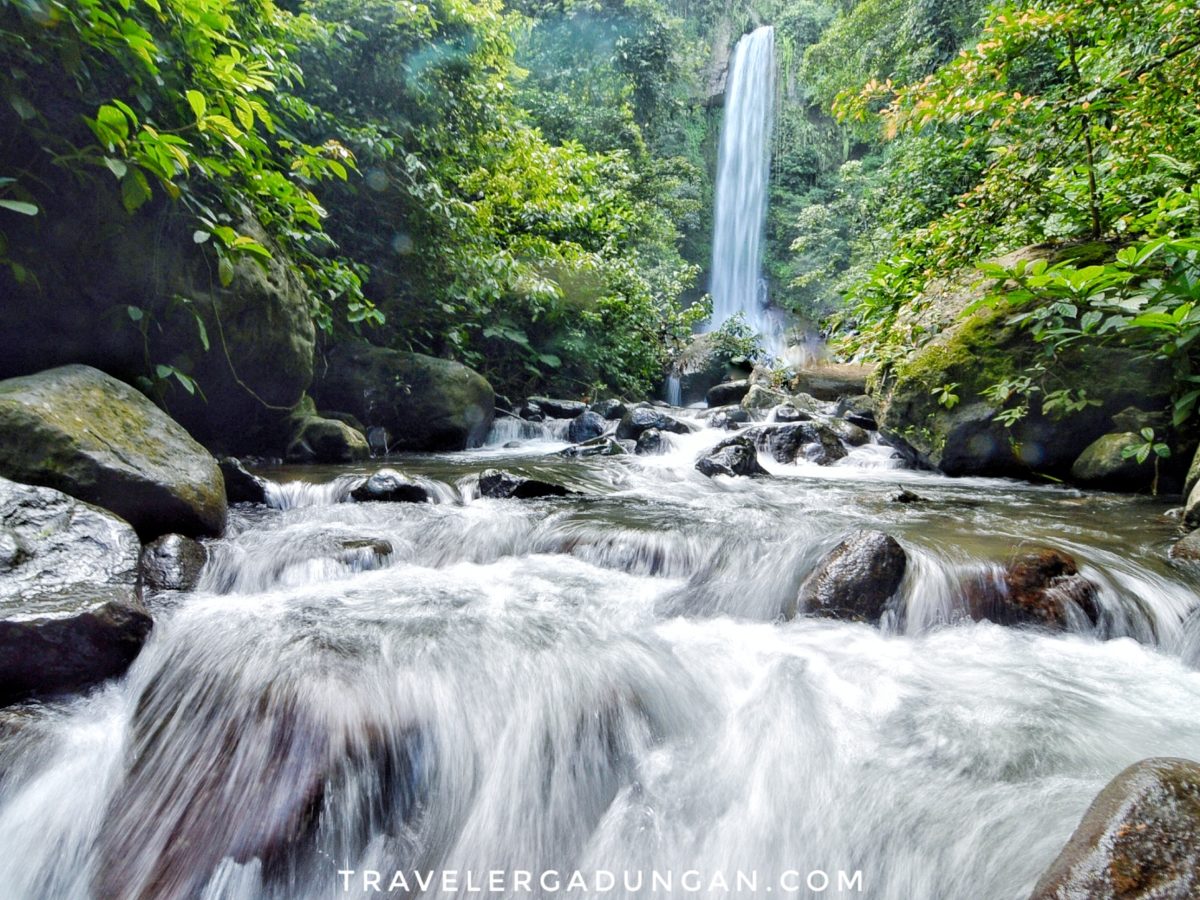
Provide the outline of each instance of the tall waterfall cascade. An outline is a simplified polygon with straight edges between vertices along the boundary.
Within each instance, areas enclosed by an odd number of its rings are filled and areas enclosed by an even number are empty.
[[[776,72],[773,26],[763,26],[742,37],[736,46],[730,64],[720,142],[715,198],[711,292],[714,306],[709,328],[715,329],[740,312],[747,325],[762,335],[767,350],[776,354],[782,350],[783,332],[782,322],[767,309],[767,297],[761,269],[768,191],[770,152]]]

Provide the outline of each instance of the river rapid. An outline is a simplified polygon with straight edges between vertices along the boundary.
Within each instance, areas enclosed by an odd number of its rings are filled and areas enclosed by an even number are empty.
[[[1200,758],[1200,623],[1196,582],[1164,562],[1175,528],[1162,501],[987,479],[953,479],[902,469],[887,447],[873,442],[830,467],[761,461],[773,478],[705,478],[693,468],[698,455],[725,435],[710,429],[672,438],[668,454],[564,459],[558,430],[504,423],[483,450],[392,459],[387,464],[430,480],[438,503],[344,503],[353,476],[381,466],[273,470],[272,508],[237,506],[195,592],[156,598],[154,633],[127,675],[85,696],[28,709],[0,745],[0,894],[5,900],[159,898],[307,900],[367,896],[652,897],[780,896],[955,900],[1026,898],[1101,787],[1124,767],[1149,755]],[[964,620],[961,581],[993,570],[1019,548],[1061,547],[1099,587],[1100,624],[1057,635]],[[807,573],[846,532],[867,526],[891,533],[910,557],[896,604],[879,627],[802,617],[780,620]],[[488,466],[564,483],[579,495],[529,501],[480,499],[475,477]],[[490,871],[502,872],[500,892],[470,892]],[[375,893],[371,872],[385,892],[398,870],[412,890]],[[412,874],[431,872],[440,880],[421,892]],[[901,485],[927,502],[893,503]]]

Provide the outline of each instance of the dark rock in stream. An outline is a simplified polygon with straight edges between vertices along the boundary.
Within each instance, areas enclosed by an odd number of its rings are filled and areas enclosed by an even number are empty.
[[[568,440],[573,443],[581,443],[602,436],[608,426],[606,419],[595,411],[585,410],[570,421],[568,428]]]
[[[792,619],[799,612],[829,618],[877,623],[885,611],[888,602],[899,588],[907,567],[907,556],[901,545],[889,535],[880,531],[861,530],[851,534],[825,555],[801,586],[796,601],[784,610],[784,619]]]
[[[747,429],[742,433],[752,439],[759,450],[769,453],[777,462],[790,463],[801,457],[821,465],[828,465],[844,457],[846,452],[836,434],[824,424],[814,421],[807,421],[780,425],[762,425]]]
[[[130,523],[145,540],[170,532],[198,535],[217,535],[224,529],[227,505],[223,479],[215,459],[178,424],[137,390],[91,367],[71,365],[0,382],[0,475],[29,484],[41,484],[112,511]]]
[[[697,462],[695,468],[707,477],[713,477],[717,475],[736,476],[757,476],[770,474],[758,463],[757,450],[753,442],[747,437],[740,435],[726,439],[717,445]]]
[[[422,503],[431,501],[431,496],[425,487],[396,470],[388,468],[377,471],[350,492],[350,497],[357,502],[401,502]]]
[[[1119,432],[1102,435],[1086,447],[1071,466],[1071,480],[1081,485],[1112,490],[1130,490],[1149,489],[1154,478],[1155,466],[1152,457],[1140,463],[1135,457],[1126,454],[1146,441],[1140,434],[1133,432]]]
[[[706,402],[709,407],[718,407],[739,404],[750,390],[750,384],[748,380],[739,380],[716,384],[706,392]]]
[[[731,431],[735,431],[750,421],[749,413],[739,407],[732,407],[717,411],[706,420],[709,427]]]
[[[615,399],[606,399],[593,404],[590,408],[592,411],[597,413],[607,420],[619,420],[625,415],[628,410],[626,404],[619,400]]]
[[[221,457],[218,462],[224,481],[226,495],[228,503],[242,503],[265,504],[267,500],[267,481],[249,472],[238,458],[230,457]]]
[[[141,601],[138,589],[138,564],[140,544],[131,526],[115,516],[49,488],[23,485],[0,479],[0,617],[0,706],[30,696],[43,696],[79,689],[122,673],[137,655],[153,624]]]
[[[668,445],[662,431],[656,428],[651,428],[644,431],[638,436],[635,446],[635,453],[639,455],[658,455],[666,452]]]
[[[632,447],[623,446],[628,442],[620,442],[608,437],[598,437],[559,451],[559,455],[570,458],[582,458],[598,456],[611,456],[624,455],[632,451]]]
[[[977,620],[985,619],[1004,625],[1033,625],[1063,631],[1073,621],[1095,625],[1099,618],[1099,608],[1096,600],[1097,586],[1079,573],[1075,559],[1061,550],[1045,548],[1024,554],[1012,561],[1001,572],[993,572],[966,585],[966,599],[971,616]]]
[[[806,411],[802,411],[798,409],[790,403],[785,403],[775,407],[771,412],[771,421],[779,423],[792,423],[802,421],[810,420],[813,416]]]
[[[364,433],[341,419],[316,414],[314,406],[307,399],[289,419],[291,427],[285,457],[289,462],[304,463],[343,463],[366,459],[370,454],[370,448]]]
[[[1073,900],[1078,897],[1093,900],[1190,900],[1200,895],[1200,764],[1179,758],[1153,758],[1140,761],[1121,772],[1098,795],[1058,857],[1040,879],[1029,900]]]
[[[692,431],[690,426],[655,407],[641,406],[630,410],[621,420],[615,433],[618,440],[635,440],[646,430],[652,428],[667,432],[686,434]]]
[[[573,419],[587,411],[587,404],[580,401],[558,399],[543,397],[530,397],[528,403],[530,407],[536,406],[544,415],[552,418]]]
[[[171,534],[159,537],[144,547],[141,556],[141,573],[144,586],[151,591],[192,591],[199,580],[201,572],[208,559],[207,549],[199,542],[181,535]]]
[[[501,470],[489,469],[479,475],[479,492],[481,496],[494,499],[531,499],[566,496],[572,493],[564,486],[515,475]]]

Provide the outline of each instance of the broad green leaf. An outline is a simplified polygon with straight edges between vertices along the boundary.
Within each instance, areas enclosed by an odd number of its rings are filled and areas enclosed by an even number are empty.
[[[39,208],[35,203],[0,199],[0,208],[6,209],[19,214],[29,216],[36,216],[39,212]]]

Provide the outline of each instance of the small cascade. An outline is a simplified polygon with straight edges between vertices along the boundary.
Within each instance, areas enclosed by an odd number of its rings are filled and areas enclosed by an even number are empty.
[[[666,401],[673,407],[682,407],[682,389],[680,375],[672,373],[667,376],[666,383]]]
[[[776,70],[773,27],[763,26],[739,39],[730,63],[716,177],[711,288],[713,311],[709,327],[713,330],[735,315],[740,315],[746,324],[762,336],[768,352],[777,356],[783,351],[783,323],[776,312],[768,309],[765,283],[762,276],[762,257],[768,193],[770,140],[772,128]]]

